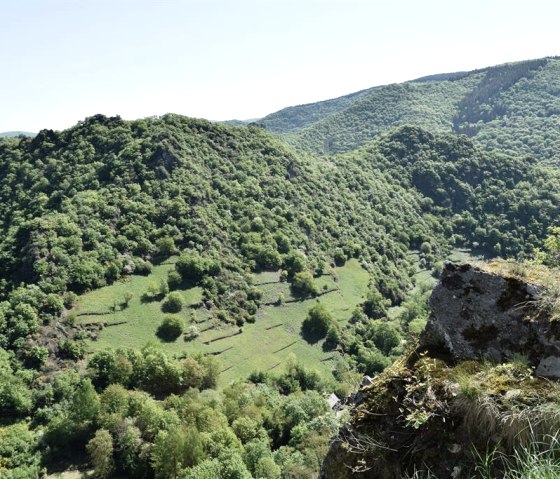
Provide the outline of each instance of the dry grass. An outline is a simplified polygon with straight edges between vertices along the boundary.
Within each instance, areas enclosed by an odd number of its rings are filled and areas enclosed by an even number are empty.
[[[522,262],[511,260],[496,259],[486,262],[476,262],[472,264],[485,271],[497,274],[503,276],[518,279],[533,284],[546,287],[547,285],[560,282],[560,272],[556,269],[549,268],[543,265],[529,262]]]
[[[507,278],[513,278],[533,284],[540,287],[540,292],[537,298],[531,304],[537,312],[537,316],[554,321],[560,320],[560,270],[557,268],[550,268],[543,265],[527,262],[521,262],[510,260],[496,259],[485,263],[481,262],[474,265],[485,271],[497,274]]]

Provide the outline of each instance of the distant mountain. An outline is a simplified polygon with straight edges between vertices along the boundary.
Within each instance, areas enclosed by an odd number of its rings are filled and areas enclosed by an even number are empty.
[[[37,134],[35,133],[28,132],[22,131],[10,131],[6,132],[0,132],[0,137],[16,137],[20,136],[33,137]]]
[[[286,108],[259,120],[269,130],[280,133],[291,143],[302,149],[324,154],[339,153],[353,150],[365,144],[381,133],[399,125],[419,126],[432,132],[466,134],[483,148],[518,155],[530,155],[540,159],[551,160],[560,159],[560,58],[545,58],[501,65],[468,72],[438,74],[403,83],[376,87],[332,100]]]

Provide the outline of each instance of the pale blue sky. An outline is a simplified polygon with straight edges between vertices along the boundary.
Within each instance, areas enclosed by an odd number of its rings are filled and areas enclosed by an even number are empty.
[[[287,106],[331,98],[376,85],[399,82],[430,74],[477,68],[512,61],[560,54],[558,26],[560,4],[558,0],[211,0],[0,0],[0,57],[3,66],[0,76],[0,131],[15,130],[63,129],[94,113],[117,114],[129,119],[171,112],[216,120],[257,118]]]

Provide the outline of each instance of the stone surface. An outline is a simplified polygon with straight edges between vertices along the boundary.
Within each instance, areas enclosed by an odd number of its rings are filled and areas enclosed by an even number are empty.
[[[536,375],[544,377],[553,378],[560,378],[560,358],[555,356],[550,356],[542,359],[539,363],[536,370]]]
[[[528,358],[531,366],[537,368],[537,373],[547,377],[560,378],[560,343],[557,326],[549,322],[547,318],[539,318],[534,309],[534,305],[540,290],[538,286],[513,278],[490,273],[467,264],[461,265],[447,263],[443,271],[440,283],[435,288],[430,299],[431,316],[420,340],[420,347],[428,349],[431,353],[450,358],[455,361],[488,359],[501,362],[509,360],[518,354]]]
[[[519,417],[521,421],[529,420],[518,414],[519,409],[534,410],[537,417],[556,403],[560,393],[560,386],[554,381],[531,377],[531,373],[520,361],[507,365],[502,365],[522,354],[535,374],[545,378],[560,378],[560,322],[551,321],[543,314],[539,314],[535,304],[541,291],[539,287],[512,277],[499,275],[468,265],[449,264],[445,265],[441,280],[430,298],[431,314],[418,346],[399,359],[395,364],[345,401],[349,409],[350,420],[333,440],[321,468],[319,479],[398,479],[411,476],[418,467],[431,471],[438,477],[462,477],[464,470],[473,469],[473,447],[480,451],[501,447],[508,441],[518,440],[511,436],[511,417]],[[484,400],[465,392],[455,374],[457,369],[463,379],[472,373],[472,382],[467,382]],[[541,424],[549,424],[555,434],[557,415],[553,408],[550,421],[544,419]],[[484,366],[478,362],[487,359],[492,360]],[[474,363],[461,364],[464,359]],[[530,430],[524,426],[518,430]]]

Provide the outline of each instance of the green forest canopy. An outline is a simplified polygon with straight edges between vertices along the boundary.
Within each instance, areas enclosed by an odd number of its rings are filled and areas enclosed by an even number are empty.
[[[418,259],[409,253],[417,250],[422,266],[431,268],[453,245],[471,246],[491,255],[511,256],[530,253],[557,222],[560,204],[558,171],[533,159],[486,151],[466,136],[430,132],[416,125],[392,129],[348,153],[325,157],[296,150],[259,126],[233,127],[173,115],[133,121],[96,115],[61,133],[43,129],[35,138],[0,139],[0,212],[2,219],[0,290],[0,405],[5,423],[0,430],[0,459],[20,477],[36,477],[41,466],[70,451],[87,452],[99,476],[116,472],[134,477],[230,477],[234,470],[238,477],[307,477],[316,473],[330,436],[338,426],[321,395],[334,386],[294,358],[278,373],[255,372],[248,382],[234,384],[220,392],[213,390],[220,367],[212,356],[190,355],[175,359],[149,343],[141,350],[99,351],[87,358],[87,373],[73,372],[74,360],[83,356],[82,332],[67,316],[78,295],[134,274],[150,275],[154,264],[179,253],[173,281],[201,289],[201,300],[218,321],[252,323],[261,301],[250,281],[254,272],[282,270],[294,293],[307,298],[320,293],[312,281],[331,264],[341,265],[355,257],[370,275],[367,300],[348,316],[349,328],[340,328],[326,312],[321,327],[310,332],[325,338],[325,347],[340,348],[349,356],[334,373],[341,384],[354,384],[353,367],[372,374],[380,370],[401,351],[401,338],[424,312],[425,291],[406,301]],[[388,307],[402,303],[404,312],[397,321],[385,321]],[[169,302],[170,311],[183,309],[183,304]]]

